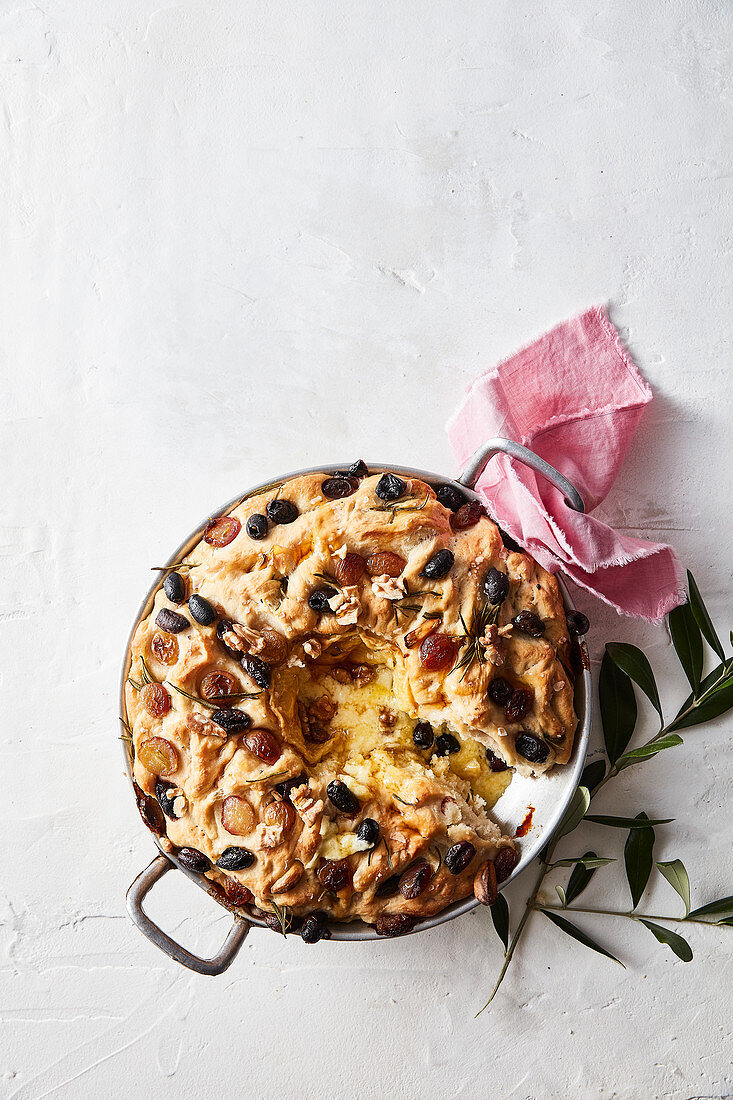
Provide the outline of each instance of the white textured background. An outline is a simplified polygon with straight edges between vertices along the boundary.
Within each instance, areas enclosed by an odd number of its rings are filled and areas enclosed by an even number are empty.
[[[727,635],[731,589],[732,11],[727,0],[328,2],[3,1],[0,5],[2,491],[0,679],[3,859],[0,1037],[3,1097],[518,1097],[719,1097],[731,1095],[731,929],[688,929],[696,960],[684,966],[643,929],[619,919],[583,918],[581,923],[626,959],[626,971],[582,949],[538,917],[493,1010],[474,1021],[500,963],[499,945],[484,911],[404,942],[309,947],[255,931],[227,975],[207,980],[180,969],[143,940],[124,915],[124,890],[153,852],[122,775],[116,725],[118,668],[128,627],[154,566],[212,507],[275,471],[358,456],[452,469],[442,424],[476,372],[577,309],[605,299],[656,395],[604,514],[623,528],[676,544]],[[658,833],[658,858],[687,862],[697,904],[731,892],[730,721],[723,720],[608,788],[599,809],[677,817]],[[646,646],[670,713],[685,693],[665,631],[623,620],[583,596],[596,660],[609,637]],[[151,908],[170,930],[203,952],[223,938],[228,919],[192,884],[166,881]],[[622,870],[606,869],[586,895],[590,903],[627,904]],[[613,851],[623,838],[589,825],[567,850]],[[679,912],[677,898],[663,881],[641,905],[648,912]],[[516,912],[526,881],[510,890]]]

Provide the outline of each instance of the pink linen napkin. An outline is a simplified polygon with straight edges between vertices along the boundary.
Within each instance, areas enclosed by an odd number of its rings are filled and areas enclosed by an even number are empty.
[[[622,344],[603,307],[597,306],[565,322],[476,379],[463,402],[446,427],[456,460],[462,465],[479,446],[493,436],[505,436],[524,444],[567,476],[582,494],[588,514],[603,500],[611,488],[646,405],[653,396]],[[577,513],[567,506],[560,491],[527,467],[500,454],[490,461],[476,488],[501,526],[551,573],[562,569],[572,580],[624,614],[656,622],[685,599],[683,570],[673,548],[621,534],[591,515]]]

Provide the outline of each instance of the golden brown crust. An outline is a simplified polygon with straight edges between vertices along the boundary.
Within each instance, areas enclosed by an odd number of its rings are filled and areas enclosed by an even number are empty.
[[[558,583],[525,554],[506,551],[497,528],[486,516],[468,530],[454,531],[451,514],[423,481],[406,479],[405,493],[392,505],[374,495],[379,475],[365,477],[348,498],[327,501],[321,490],[324,474],[297,476],[279,488],[277,499],[294,503],[300,512],[295,522],[269,526],[265,539],[254,541],[245,532],[248,517],[264,513],[273,491],[251,498],[232,511],[242,529],[226,547],[200,541],[181,568],[188,590],[209,600],[221,621],[234,624],[223,645],[216,625],[198,626],[186,605],[172,606],[161,588],[133,640],[126,700],[135,749],[135,778],[141,789],[154,797],[157,778],[178,800],[166,818],[167,836],[175,846],[195,848],[214,863],[228,847],[244,846],[256,856],[252,866],[241,871],[211,869],[208,876],[221,883],[234,879],[252,891],[259,907],[288,906],[300,914],[318,908],[338,918],[374,920],[382,913],[432,914],[471,892],[478,865],[512,843],[488,816],[487,804],[499,794],[510,772],[492,776],[477,742],[523,773],[544,771],[569,759],[576,723],[565,617]],[[367,558],[385,550],[400,556],[406,564],[401,576],[371,575],[364,569],[354,582],[337,585],[325,614],[311,609],[308,596],[347,571],[346,552]],[[248,727],[228,733],[212,720],[213,706],[227,707],[227,700],[201,703],[202,679],[210,672],[228,673],[236,692],[250,695],[233,703],[250,719]],[[428,886],[415,898],[376,895],[378,886],[407,868],[416,857],[426,857],[434,870]],[[411,731],[417,717],[460,737],[461,754],[440,757],[413,745]],[[530,693],[530,712],[515,722],[486,692],[496,676]],[[509,576],[509,592],[484,629],[467,639],[488,607],[481,584],[492,565]],[[420,640],[433,631],[454,640],[455,666],[432,672],[422,661]],[[147,675],[170,692],[170,710],[156,718],[147,711],[141,687]],[[270,685],[263,691],[234,654],[238,650],[271,658]],[[351,816],[335,809],[325,788],[337,778],[358,798],[359,812]],[[174,636],[178,652],[154,620],[164,607],[186,616],[190,625]],[[462,872],[453,875],[443,861],[448,848],[466,840],[477,853]],[[224,800],[233,796],[245,819],[253,825],[246,834],[233,833],[222,822]],[[324,863],[345,858],[351,883],[338,890],[324,886]],[[445,577],[430,581],[420,574],[438,550],[450,550],[455,560]],[[302,775],[308,780],[290,795],[295,813],[275,809],[278,782]],[[511,624],[519,611],[533,611],[544,623],[543,637],[532,637]],[[277,741],[276,759],[252,753],[251,731],[263,730]],[[517,752],[515,738],[532,734],[548,756],[533,763]],[[378,821],[381,841],[373,850],[354,836],[364,817]],[[160,737],[173,746],[173,761],[160,759],[145,743]]]

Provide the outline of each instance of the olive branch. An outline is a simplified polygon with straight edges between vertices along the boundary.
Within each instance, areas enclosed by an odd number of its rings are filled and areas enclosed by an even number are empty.
[[[710,722],[733,708],[733,656],[727,657],[692,574],[688,571],[689,601],[672,611],[668,617],[671,640],[691,689],[674,718],[666,724],[653,671],[643,651],[628,643],[607,643],[600,671],[599,694],[605,751],[604,757],[587,764],[568,808],[556,832],[540,854],[540,870],[511,939],[509,907],[502,893],[491,907],[492,923],[504,946],[505,958],[490,997],[476,1015],[487,1009],[499,990],[532,914],[539,911],[559,929],[588,948],[624,966],[616,956],[560,914],[572,912],[626,918],[645,926],[659,943],[669,947],[680,961],[691,962],[694,953],[684,937],[666,925],[698,924],[733,927],[733,895],[691,909],[691,883],[682,860],[655,861],[655,826],[669,824],[673,819],[651,819],[643,810],[633,817],[588,814],[591,802],[610,781],[627,769],[654,758],[658,753],[684,744],[677,731]],[[617,860],[611,857],[600,857],[593,851],[552,862],[557,842],[574,831],[585,821],[627,832],[623,855],[632,908],[591,908],[571,904],[584,892],[598,870]],[[683,900],[684,916],[641,913],[637,909],[655,868]],[[634,683],[642,692],[659,716],[660,730],[640,747],[628,749],[638,720]],[[559,905],[543,900],[541,893],[547,875],[560,868],[573,868],[566,884],[554,886]],[[704,678],[704,641],[721,662]]]

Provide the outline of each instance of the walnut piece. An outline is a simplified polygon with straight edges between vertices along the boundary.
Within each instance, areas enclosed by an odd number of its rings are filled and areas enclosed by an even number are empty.
[[[401,577],[396,578],[383,574],[372,578],[371,587],[373,592],[376,597],[392,601],[401,599],[405,594],[405,582]]]

